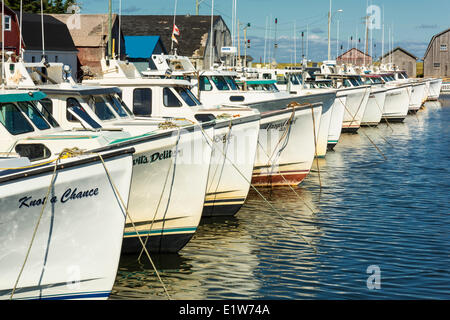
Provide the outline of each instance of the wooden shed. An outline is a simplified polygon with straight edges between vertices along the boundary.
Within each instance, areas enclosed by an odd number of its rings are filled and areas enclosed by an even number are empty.
[[[52,14],[53,17],[69,25],[69,31],[75,45],[78,50],[78,78],[87,74],[101,74],[101,69],[100,60],[107,55],[108,47],[108,31],[109,27],[108,14],[79,14],[80,22],[78,26],[71,26],[70,21],[72,14]],[[118,17],[117,14],[112,14],[112,47],[115,55],[119,55],[119,40],[120,42],[120,52],[123,57],[126,51],[124,39],[119,29]]]
[[[450,28],[437,34],[433,36],[428,46],[423,59],[424,61],[424,77],[450,77],[450,53],[449,49],[450,41]]]
[[[205,68],[209,69],[211,58],[211,44],[213,47],[214,62],[219,62],[221,57],[221,47],[231,45],[231,35],[229,30],[221,16],[213,16],[213,37],[211,37],[211,16],[199,15],[177,15],[175,18],[175,24],[181,33],[176,37],[178,44],[174,43],[173,48],[177,50],[177,54],[189,57],[196,68],[201,69]],[[170,51],[172,47],[172,42],[171,37],[173,29],[174,15],[124,15],[122,18],[121,28],[124,36],[128,37],[133,36],[160,36],[165,48]]]
[[[401,70],[405,71],[409,77],[416,77],[417,73],[416,62],[417,64],[418,57],[417,57],[404,49],[400,47],[396,47],[396,48],[388,52],[381,57],[380,62],[384,64],[391,63],[391,62],[397,67]]]
[[[351,64],[357,66],[361,66],[368,65],[372,64],[372,58],[371,56],[366,54],[360,50],[356,48],[352,48],[344,53],[337,57],[336,62],[336,64],[340,65],[343,64]]]

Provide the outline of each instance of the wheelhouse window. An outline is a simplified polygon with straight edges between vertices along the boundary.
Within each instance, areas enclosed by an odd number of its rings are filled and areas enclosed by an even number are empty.
[[[296,76],[297,75],[290,75],[290,82],[295,85],[299,85],[300,84]]]
[[[7,131],[13,135],[16,135],[26,133],[33,132],[34,130],[32,126],[18,108],[17,106],[12,103],[2,103],[0,106],[0,122],[7,130]]]
[[[185,90],[191,98],[192,99],[196,102],[197,105],[201,105],[201,103],[195,96],[189,88],[185,88]]]
[[[88,100],[88,104],[89,106],[94,112],[98,117],[100,120],[104,120],[105,121],[115,119],[114,113],[113,113],[107,105],[104,99],[100,96],[90,96]]]
[[[59,127],[59,125],[52,115],[53,113],[53,104],[51,100],[47,98],[45,98],[38,101],[36,106],[37,108],[47,121],[48,122],[49,122],[52,127]]]
[[[182,104],[175,95],[170,88],[166,87],[163,90],[163,103],[165,107],[181,107],[182,105]]]
[[[227,84],[227,83],[223,77],[221,76],[211,76],[212,81],[213,81],[216,86],[218,90],[223,91],[230,90],[230,89]]]
[[[122,105],[115,97],[111,95],[108,95],[104,97],[106,100],[108,105],[112,108],[113,108],[116,113],[122,118],[126,118],[130,116],[132,114],[127,112],[127,111]]]
[[[344,86],[345,87],[352,87],[352,82],[348,79],[344,79],[344,84],[343,82]]]
[[[285,76],[283,75],[277,75],[277,84],[281,85],[285,85],[287,84],[287,80]]]
[[[90,126],[95,129],[100,129],[101,127],[102,126],[93,119],[91,117],[86,111],[80,104],[76,98],[68,98],[66,101],[67,106],[66,111],[66,116],[68,121],[73,122],[79,122],[79,120],[68,111],[71,110],[80,118]]]
[[[209,81],[208,77],[204,76],[201,76],[199,82],[200,80],[199,85],[200,91],[211,91],[213,89],[212,86],[211,82]]]
[[[176,87],[174,88],[181,97],[186,103],[189,106],[195,106],[197,105],[195,100],[193,100],[191,96],[188,93],[185,88],[181,87]]]
[[[46,130],[51,128],[42,115],[38,110],[32,103],[28,102],[18,102],[18,105],[21,110],[32,122],[39,130]]]
[[[224,78],[227,83],[231,89],[232,90],[239,90],[239,89],[234,79],[230,76],[224,76]]]
[[[138,88],[133,90],[133,113],[137,116],[150,116],[152,112],[152,93],[151,89],[147,88]]]

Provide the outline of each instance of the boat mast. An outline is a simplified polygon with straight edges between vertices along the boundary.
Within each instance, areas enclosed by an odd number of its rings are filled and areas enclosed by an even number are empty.
[[[108,58],[110,59],[112,56],[112,0],[109,0],[108,23]]]
[[[4,30],[5,25],[4,16],[4,1],[2,1],[2,74],[1,72],[2,77],[1,88],[3,91],[4,87],[5,72],[4,59],[4,38],[5,34]]]
[[[43,11],[43,0],[41,0],[41,23],[42,41],[42,59],[45,60],[45,43],[44,28]],[[3,0],[2,2],[4,2]]]
[[[213,18],[214,4],[214,0],[212,0],[211,13],[211,19],[210,36],[210,40],[211,38],[210,45],[210,67],[211,71],[213,69],[214,55],[213,47],[214,43],[213,23]]]

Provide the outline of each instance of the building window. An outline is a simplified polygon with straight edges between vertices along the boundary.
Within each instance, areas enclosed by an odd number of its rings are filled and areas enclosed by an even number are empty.
[[[433,64],[434,68],[439,68],[440,67],[440,63],[435,63]]]
[[[441,44],[440,47],[440,51],[447,51],[447,44]]]
[[[147,88],[137,88],[139,89],[134,89],[133,94],[133,111],[134,115],[139,116],[151,116],[152,110],[152,93],[151,89]]]
[[[11,31],[11,17],[7,15],[5,15],[4,18],[5,31]]]

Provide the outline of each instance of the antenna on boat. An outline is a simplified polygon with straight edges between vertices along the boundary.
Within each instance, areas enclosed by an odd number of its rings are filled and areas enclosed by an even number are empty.
[[[173,28],[175,27],[176,17],[177,1],[178,0],[175,0],[174,12],[173,21],[172,31],[171,38],[171,54],[173,54],[174,44],[173,46],[174,41],[174,37]]]
[[[22,43],[23,40],[22,35],[22,22],[23,4],[23,0],[21,0],[20,3],[20,20],[19,29],[20,27],[19,33],[20,31],[19,40],[19,55],[22,61],[23,61]]]
[[[44,28],[44,24],[43,7],[43,0],[40,1],[41,9],[41,31],[42,37],[41,35],[42,43],[42,59],[44,62],[45,65],[47,62],[45,54],[45,41]]]
[[[119,32],[118,39],[118,60],[121,60],[121,34],[120,36],[121,30],[121,18],[122,4],[122,0],[119,0],[119,15],[118,19],[119,23],[118,32]]]
[[[112,57],[112,0],[109,0],[108,21],[108,59],[111,59]]]
[[[2,74],[2,79],[1,88],[3,91],[4,87],[5,74],[4,55],[4,43],[5,37],[4,39],[5,34],[4,30],[5,28],[4,9],[4,0],[2,0]]]
[[[267,36],[268,20],[268,16],[266,16],[265,34],[264,41],[264,67],[266,63],[266,56],[267,40]]]
[[[213,23],[214,2],[214,1],[215,0],[212,0],[211,13],[211,18],[210,43],[210,69],[213,69],[214,59],[214,53],[213,48],[214,42]]]

